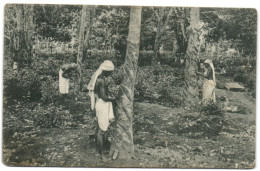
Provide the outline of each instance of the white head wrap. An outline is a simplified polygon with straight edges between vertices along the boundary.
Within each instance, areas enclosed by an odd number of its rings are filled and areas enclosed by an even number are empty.
[[[113,63],[109,60],[105,60],[100,66],[97,70],[92,76],[90,81],[87,87],[87,88],[89,91],[89,95],[91,99],[91,109],[93,110],[95,107],[95,97],[94,90],[96,81],[98,77],[98,76],[102,74],[102,71],[113,71],[115,67],[114,67]]]
[[[212,70],[213,76],[213,80],[216,85],[215,75],[215,73],[214,66],[212,60],[208,59],[207,59],[203,62],[209,64]]]

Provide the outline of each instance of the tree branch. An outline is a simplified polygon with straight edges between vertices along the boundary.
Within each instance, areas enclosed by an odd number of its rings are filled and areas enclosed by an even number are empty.
[[[42,5],[42,8],[45,16],[50,22],[50,20],[46,14],[46,11],[44,5]]]
[[[9,37],[5,35],[4,36],[4,37],[10,40],[11,40],[11,37]]]
[[[162,28],[159,36],[161,36],[165,31],[166,27],[168,24],[171,13],[172,15],[173,9],[174,8],[170,8],[170,10],[167,15],[165,22]]]
[[[158,21],[160,18],[158,12],[153,6],[152,8],[156,15]]]

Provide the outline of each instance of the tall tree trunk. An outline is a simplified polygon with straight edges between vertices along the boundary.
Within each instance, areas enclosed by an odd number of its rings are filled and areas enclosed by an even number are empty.
[[[16,14],[16,18],[17,30],[18,35],[16,39],[17,40],[16,43],[17,43],[15,46],[18,53],[17,52],[15,61],[20,63],[19,64],[22,62],[29,62],[31,61],[32,53],[32,38],[34,29],[33,18],[33,13],[34,5],[24,5],[19,4],[15,5]]]
[[[79,44],[78,47],[77,61],[78,75],[77,81],[75,86],[74,91],[77,95],[78,94],[80,89],[81,89],[82,85],[82,62],[84,53],[84,49],[88,48],[89,47],[84,47],[85,42],[88,46],[89,33],[90,29],[90,10],[91,6],[89,6],[83,5],[82,7],[81,14],[80,27],[78,39]],[[86,32],[86,35],[84,35],[84,34],[85,30]],[[88,29],[86,30],[86,26]],[[87,25],[88,23],[88,27]]]
[[[140,38],[141,18],[141,13],[142,7],[131,7],[130,16],[129,26],[129,30],[126,54],[125,61],[121,69],[123,79],[120,88],[118,104],[117,111],[117,121],[115,130],[111,146],[110,153],[113,154],[114,150],[118,150],[118,159],[129,159],[134,157],[133,131],[133,108],[134,92],[135,78],[136,80],[137,65],[139,53]]]
[[[34,5],[32,4],[28,5],[24,5],[24,9],[25,23],[25,31],[26,45],[28,49],[31,49],[32,43],[31,43],[34,30],[33,16],[34,12],[33,9],[34,11]]]
[[[161,29],[163,22],[162,24],[163,13],[162,15],[163,11],[163,8],[160,8],[159,11],[159,13],[156,13],[157,17],[157,27],[155,39],[154,46],[153,52],[154,50],[154,55],[153,64],[154,64],[159,61],[160,56],[159,51],[159,49],[161,41]],[[156,10],[155,12],[157,12]]]
[[[90,47],[90,38],[92,34],[93,16],[94,18],[95,10],[95,6],[87,6],[87,14],[85,19],[86,21],[84,41],[83,57],[83,61],[87,59],[88,50]]]
[[[183,93],[184,97],[184,106],[189,109],[197,111],[198,107],[199,101],[199,97],[198,78],[196,72],[198,71],[198,67],[197,63],[198,59],[198,51],[200,42],[199,37],[199,8],[191,8],[190,14],[191,18],[191,21],[190,26],[188,29],[189,34],[187,50],[186,51],[186,60],[187,58],[185,65],[184,76],[185,84]]]
[[[32,44],[32,39],[34,31],[34,25],[33,21],[34,13],[34,5],[32,4],[28,5],[26,5],[24,6],[25,12],[25,39],[26,47],[28,54],[29,59],[32,60],[32,53],[33,49],[31,48],[33,48]]]
[[[16,16],[17,31],[17,35],[15,39],[16,40],[15,43],[16,41],[15,47],[15,51],[14,62],[17,62],[19,67],[20,67],[20,64],[22,60],[22,48],[23,42],[22,44],[23,36],[22,38],[23,34],[23,29],[24,31],[23,26],[24,23],[23,18],[24,20],[23,13],[23,6],[19,4],[17,4],[16,6],[15,4]]]

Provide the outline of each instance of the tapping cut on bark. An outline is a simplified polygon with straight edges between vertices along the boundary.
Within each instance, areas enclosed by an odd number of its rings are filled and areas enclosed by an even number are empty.
[[[123,80],[120,86],[119,94],[119,98],[117,108],[117,113],[118,117],[114,134],[112,138],[112,142],[110,150],[110,154],[113,154],[114,152],[118,152],[117,158],[122,159],[129,159],[134,157],[133,129],[133,110],[134,88],[135,82],[137,69],[137,65],[139,53],[140,37],[141,17],[141,13],[142,7],[131,7],[130,15],[129,30],[127,43],[127,47],[125,61],[121,69],[122,76]]]
[[[198,71],[198,65],[197,65],[199,49],[199,41],[200,43],[199,36],[199,28],[198,30],[199,24],[199,8],[191,8],[190,14],[191,18],[190,26],[187,30],[188,34],[188,44],[186,52],[186,60],[184,72],[184,79],[185,83],[183,91],[183,100],[184,104],[183,104],[185,108],[196,111],[198,107],[199,101],[199,90],[197,76],[196,72]]]

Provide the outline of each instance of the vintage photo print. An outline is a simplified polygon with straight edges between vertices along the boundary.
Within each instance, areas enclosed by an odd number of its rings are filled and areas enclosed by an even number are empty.
[[[6,166],[69,167],[117,167],[140,168],[235,168],[239,169],[254,168],[255,164],[256,128],[256,92],[257,10],[249,8],[220,8],[167,6],[163,7],[153,6],[131,6],[36,4],[6,4],[4,10],[4,47],[3,70],[3,120],[2,161]]]

